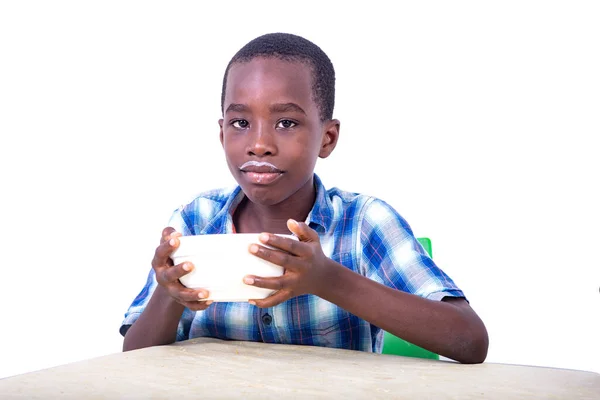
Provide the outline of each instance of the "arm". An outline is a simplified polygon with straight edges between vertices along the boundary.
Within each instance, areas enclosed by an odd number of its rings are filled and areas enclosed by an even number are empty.
[[[145,309],[135,323],[128,329],[123,342],[123,351],[128,351],[158,345],[169,344],[175,342],[179,322],[184,310],[184,306],[174,300],[163,287],[158,286],[155,290]]]
[[[322,251],[317,233],[304,224],[291,221],[288,224],[289,229],[297,235],[300,241],[295,241],[268,234],[261,235],[261,242],[281,250],[275,251],[256,245],[251,246],[250,251],[259,257],[263,258],[285,267],[286,271],[281,278],[246,277],[246,283],[279,291],[266,299],[253,301],[259,307],[271,307],[293,297],[306,293],[315,294],[333,303],[359,317],[410,342],[437,353],[464,363],[476,363],[483,362],[487,354],[488,342],[487,332],[482,322],[463,298],[447,298],[443,302],[431,300],[388,287],[352,271],[326,257]]]
[[[166,228],[163,232],[160,245],[157,247],[152,264],[158,284],[148,303],[135,323],[128,329],[124,339],[123,351],[127,351],[147,347],[173,343],[176,339],[178,325],[184,311],[185,307],[195,311],[206,309],[213,301],[201,301],[209,296],[208,291],[201,289],[187,289],[179,282],[179,278],[195,268],[191,263],[185,263],[174,266],[170,257],[172,253],[179,245],[179,234],[172,228]]]
[[[359,317],[397,336],[426,349],[463,363],[482,363],[486,358],[488,346],[488,336],[484,324],[464,299],[447,297],[442,301],[431,300],[390,288],[360,275],[329,259],[330,265],[323,269],[324,275],[321,281],[325,283],[316,288],[315,294],[333,303]],[[334,286],[327,282],[337,282]]]

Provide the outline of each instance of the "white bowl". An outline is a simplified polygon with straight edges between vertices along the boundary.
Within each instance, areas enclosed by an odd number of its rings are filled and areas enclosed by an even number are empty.
[[[251,299],[262,299],[267,297],[274,291],[243,284],[243,278],[247,275],[254,275],[264,277],[274,277],[281,276],[284,271],[282,267],[255,256],[248,251],[251,243],[262,245],[258,239],[259,234],[211,234],[207,235],[179,236],[180,246],[172,253],[171,257],[175,265],[188,261],[193,263],[195,268],[191,272],[180,278],[180,283],[189,288],[202,288],[209,291],[209,297],[205,300],[211,300],[217,302],[230,302],[247,301]],[[296,239],[294,235],[277,235],[284,237]]]

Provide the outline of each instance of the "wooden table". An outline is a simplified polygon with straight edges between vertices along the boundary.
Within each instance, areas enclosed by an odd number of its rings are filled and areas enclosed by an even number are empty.
[[[214,339],[201,338],[175,344],[110,355],[7,378],[0,380],[0,398],[53,399],[57,398],[88,399],[140,398],[145,399],[176,398],[258,398],[262,399],[301,398],[335,398],[354,399],[358,398],[497,399],[600,399],[600,374],[573,370],[486,363],[478,365],[463,365],[452,362],[428,360],[306,346],[277,345],[248,342],[226,342]]]

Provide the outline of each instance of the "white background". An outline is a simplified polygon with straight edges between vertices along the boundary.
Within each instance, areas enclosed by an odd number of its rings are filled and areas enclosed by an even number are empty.
[[[245,43],[264,32],[281,31],[301,34],[326,50],[338,71],[336,115],[342,122],[339,146],[330,158],[319,162],[316,169],[326,185],[376,195],[394,206],[408,220],[417,235],[432,238],[435,260],[463,289],[490,331],[489,361],[600,371],[600,264],[598,260],[600,215],[598,137],[600,130],[600,6],[594,1],[412,2],[391,8],[384,2],[225,2],[207,7],[203,2],[101,1],[5,2],[0,4],[0,239],[2,255],[0,282],[0,377],[121,351],[122,339],[117,332],[124,312],[143,285],[159,235],[173,209],[200,191],[232,184],[218,138],[222,74],[231,56]]]

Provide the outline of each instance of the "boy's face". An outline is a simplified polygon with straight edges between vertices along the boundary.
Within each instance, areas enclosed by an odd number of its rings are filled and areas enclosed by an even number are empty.
[[[318,157],[326,158],[335,146],[339,132],[339,120],[321,122],[319,110],[313,98],[311,68],[304,63],[284,61],[272,58],[256,58],[248,62],[233,64],[228,73],[224,105],[224,118],[219,121],[221,139],[230,171],[247,196],[252,202],[264,205],[275,205],[299,193],[299,198],[313,190],[313,171]]]

